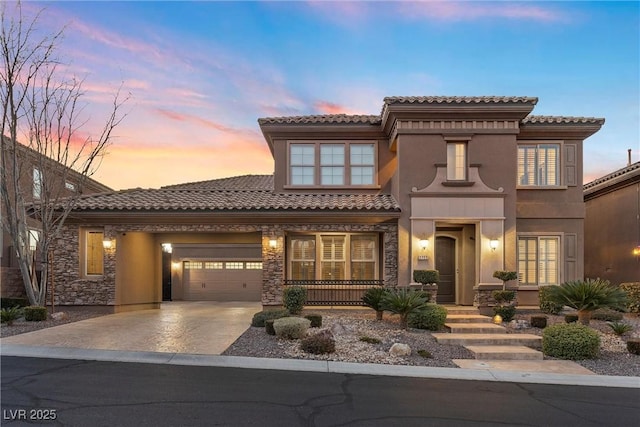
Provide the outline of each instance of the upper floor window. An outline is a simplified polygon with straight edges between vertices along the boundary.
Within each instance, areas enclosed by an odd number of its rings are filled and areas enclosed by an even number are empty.
[[[34,252],[37,248],[40,240],[40,231],[35,229],[29,229],[29,250]]]
[[[534,144],[532,145],[518,145],[518,185],[525,186],[556,186],[560,185],[559,169],[560,159],[560,144]]]
[[[546,285],[559,284],[560,239],[556,236],[520,236],[518,239],[518,271],[520,283],[524,285]]]
[[[317,185],[330,186],[358,186],[375,184],[375,145],[371,143],[328,143],[311,142],[307,143],[292,143],[289,147],[289,185],[304,186],[313,186]]]
[[[76,188],[75,184],[74,184],[70,182],[66,181],[65,184],[65,188],[70,191],[74,191],[75,193]]]
[[[452,181],[467,181],[467,144],[463,142],[451,142],[447,144],[447,180]]]
[[[33,167],[33,197],[36,199],[40,199],[42,194],[42,178],[41,171],[37,168]]]

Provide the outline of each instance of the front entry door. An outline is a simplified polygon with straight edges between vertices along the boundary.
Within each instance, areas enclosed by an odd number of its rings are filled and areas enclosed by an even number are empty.
[[[437,303],[454,304],[456,301],[455,296],[456,274],[455,251],[455,239],[444,236],[436,236],[435,255],[435,267],[439,272],[440,279],[438,284],[437,299]]]

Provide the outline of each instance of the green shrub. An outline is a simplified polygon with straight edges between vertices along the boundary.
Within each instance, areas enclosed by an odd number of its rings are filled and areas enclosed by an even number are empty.
[[[578,321],[578,315],[576,314],[566,314],[564,317],[565,323],[574,323]]]
[[[295,285],[285,288],[283,295],[283,304],[286,309],[288,309],[291,314],[300,314],[306,302],[307,296],[307,289],[304,287]]]
[[[265,332],[269,335],[276,335],[276,333],[274,327],[274,321],[277,319],[268,319],[264,321]]]
[[[371,287],[366,290],[363,295],[362,300],[365,306],[372,308],[376,313],[376,320],[382,320],[384,310],[382,306],[382,301],[389,291],[387,288],[381,287]]]
[[[275,319],[273,325],[277,337],[288,339],[299,339],[305,336],[311,322],[307,319],[296,317],[282,317],[284,318]]]
[[[632,325],[622,322],[616,321],[614,322],[609,322],[608,324],[609,326],[616,335],[621,336],[628,332],[632,331],[634,329]]]
[[[407,329],[407,319],[410,314],[418,311],[426,306],[427,300],[423,292],[404,289],[395,289],[383,297],[382,306],[384,309],[400,316],[400,324],[403,329]]]
[[[380,344],[382,341],[380,339],[372,337],[367,336],[363,336],[358,339],[362,342],[365,342],[371,344]]]
[[[424,358],[431,358],[433,357],[431,353],[428,351],[424,349],[419,349],[417,352],[417,354]]]
[[[285,309],[279,310],[264,310],[260,312],[254,314],[252,319],[251,326],[258,327],[265,327],[265,321],[269,319],[275,319],[289,316],[290,315],[289,311]]]
[[[628,352],[635,355],[640,355],[640,338],[633,338],[628,340],[626,344]]]
[[[439,270],[414,270],[413,275],[413,281],[417,283],[426,284],[433,284],[433,283],[437,284],[439,281]]]
[[[495,278],[497,278],[502,281],[505,282],[517,279],[519,277],[518,276],[517,272],[513,271],[503,271],[497,270],[499,271],[494,271],[493,276]]]
[[[303,317],[307,319],[311,322],[311,328],[318,328],[322,326],[322,315],[314,313],[312,314],[308,314]]]
[[[627,307],[627,311],[640,314],[640,282],[629,282],[620,284],[620,289],[624,291],[627,295],[628,301]]]
[[[614,310],[604,309],[598,309],[600,310],[595,310],[592,314],[591,318],[595,320],[607,321],[610,322],[621,321],[623,318],[623,313]]]
[[[8,326],[12,326],[15,320],[22,316],[22,309],[17,305],[10,308],[4,308],[0,309],[0,319],[2,323],[7,323]]]
[[[516,307],[509,305],[505,305],[507,306],[499,306],[493,307],[494,316],[495,315],[500,315],[503,321],[506,322],[510,322],[514,318],[516,311]]]
[[[326,354],[335,352],[335,339],[332,333],[329,329],[324,329],[302,339],[300,345],[301,349],[305,352],[313,354]]]
[[[492,292],[492,296],[498,304],[511,303],[514,299],[516,295],[516,292],[512,290],[496,290]]]
[[[577,310],[579,319],[582,324],[588,325],[593,311],[602,308],[609,308],[617,310],[625,310],[628,301],[626,293],[618,287],[611,286],[609,282],[598,278],[566,282],[559,286],[553,286],[549,288],[548,295],[549,300],[557,304],[562,304],[568,306]]]
[[[23,298],[6,298],[2,297],[4,298],[0,298],[0,309],[3,308],[12,308],[16,306],[20,308],[25,307],[29,305],[29,301],[27,299]]]
[[[535,327],[540,329],[544,329],[547,325],[547,320],[548,320],[547,316],[531,316],[530,322],[532,327]]]
[[[549,314],[556,315],[560,313],[563,309],[563,305],[554,302],[549,299],[549,293],[552,287],[558,285],[551,285],[549,286],[544,286],[539,288],[539,306],[542,312]]]
[[[572,323],[570,324],[558,324],[547,327],[543,332],[542,339],[542,348],[545,355],[562,359],[572,360],[591,359],[597,357],[600,346],[600,339],[598,333],[594,330],[586,326],[579,323]]]
[[[447,310],[443,307],[439,305],[430,303],[420,310],[409,314],[408,319],[408,326],[413,328],[424,329],[434,331],[440,330],[444,326],[447,315]]]
[[[23,308],[24,316],[26,321],[43,321],[47,319],[47,311],[46,307],[40,306],[28,306]]]

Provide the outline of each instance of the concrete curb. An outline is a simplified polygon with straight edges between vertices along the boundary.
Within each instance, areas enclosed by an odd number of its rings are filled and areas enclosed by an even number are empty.
[[[177,365],[186,366],[202,366],[255,369],[318,372],[349,374],[444,379],[489,381],[504,382],[626,388],[640,389],[640,377],[551,374],[535,372],[518,372],[487,369],[480,370],[472,369],[428,367],[354,363],[312,360],[259,358],[215,355],[124,351],[53,347],[40,347],[11,344],[3,344],[0,349],[0,356],[7,356],[123,362]]]

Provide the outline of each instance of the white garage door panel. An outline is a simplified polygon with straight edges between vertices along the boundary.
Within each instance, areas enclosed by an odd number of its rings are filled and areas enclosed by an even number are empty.
[[[184,273],[185,293],[185,300],[240,301],[260,301],[262,294],[262,269],[245,268],[250,265],[256,266],[255,261],[238,261],[232,262],[210,261],[195,262],[185,263]]]

